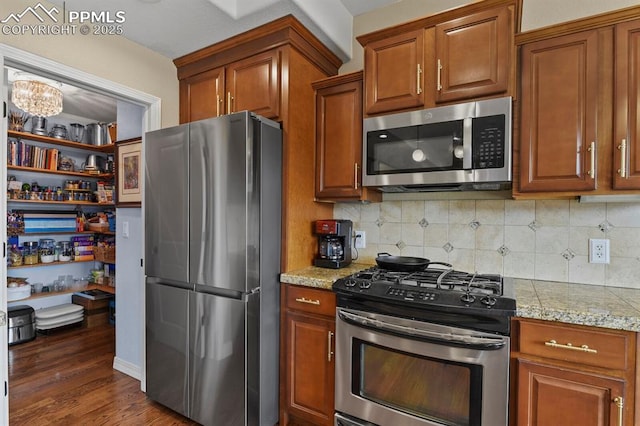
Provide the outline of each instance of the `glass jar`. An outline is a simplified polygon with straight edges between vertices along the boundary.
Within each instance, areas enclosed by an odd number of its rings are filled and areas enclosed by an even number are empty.
[[[10,262],[10,266],[21,266],[23,263],[23,256],[22,252],[18,247],[17,245],[12,245],[9,255]]]
[[[55,259],[55,240],[48,238],[44,238],[39,240],[39,248],[38,250],[40,258],[40,263],[52,263]]]
[[[57,243],[58,247],[57,246],[58,254],[58,260],[62,262],[64,262],[71,261],[72,255],[72,250],[71,243],[68,241],[61,241]]]
[[[38,242],[34,241],[29,242],[23,242],[23,263],[26,265],[32,265],[38,263]]]

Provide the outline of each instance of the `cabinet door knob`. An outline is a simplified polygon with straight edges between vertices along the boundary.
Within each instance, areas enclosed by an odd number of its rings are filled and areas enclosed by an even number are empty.
[[[357,190],[359,185],[358,184],[358,164],[356,163],[354,163],[354,189],[356,189]]]
[[[586,150],[590,153],[590,168],[587,172],[588,175],[593,179],[595,179],[595,175],[596,173],[595,169],[596,157],[596,148],[595,143],[596,142],[592,141],[589,146],[590,147]]]
[[[623,426],[623,414],[624,402],[623,397],[619,396],[615,397],[613,401],[618,409],[618,426]]]
[[[331,362],[332,358],[334,354],[332,347],[332,341],[334,334],[332,331],[329,331],[328,334],[328,362]]]
[[[231,94],[231,92],[228,92],[227,95],[227,114],[229,114],[233,111],[232,104],[234,98],[233,97]]]
[[[628,176],[627,173],[627,148],[626,139],[622,139],[620,145],[617,146],[618,150],[620,150],[620,167],[617,172],[618,172],[621,178],[625,178]]]

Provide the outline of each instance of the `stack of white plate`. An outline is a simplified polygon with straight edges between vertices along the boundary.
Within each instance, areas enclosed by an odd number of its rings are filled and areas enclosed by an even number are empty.
[[[70,303],[41,309],[35,311],[36,323],[36,330],[48,330],[59,327],[72,324],[83,321],[84,308],[82,306]]]

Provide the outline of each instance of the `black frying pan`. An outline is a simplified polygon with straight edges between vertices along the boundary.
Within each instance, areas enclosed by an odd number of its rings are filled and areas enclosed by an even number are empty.
[[[377,265],[382,268],[393,271],[408,272],[421,271],[425,269],[431,264],[437,264],[452,267],[450,264],[441,262],[431,262],[429,259],[417,257],[397,256],[393,256],[388,253],[378,253],[376,260]]]

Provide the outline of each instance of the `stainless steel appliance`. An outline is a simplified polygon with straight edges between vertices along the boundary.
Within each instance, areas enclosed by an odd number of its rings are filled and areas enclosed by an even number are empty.
[[[90,144],[98,146],[106,145],[112,143],[108,129],[108,123],[102,123],[98,122],[96,123],[91,123],[86,125],[87,137]]]
[[[281,129],[277,123],[245,111],[147,133],[145,138],[145,211],[146,335],[146,390],[150,398],[204,425],[274,425],[278,420],[279,279],[280,263],[282,156]]]
[[[30,341],[36,338],[35,319],[35,311],[31,306],[25,305],[19,305],[17,306],[9,307],[7,312],[8,320],[8,344],[12,345],[25,342]]]
[[[314,231],[318,238],[318,252],[317,256],[314,260],[314,265],[320,267],[336,269],[348,266],[352,260],[351,251],[352,227],[352,221],[348,220],[319,220],[314,223]]]
[[[512,101],[510,97],[506,97],[370,118],[364,119],[363,185],[376,187],[385,192],[409,192],[447,190],[496,190],[509,188],[512,180]]]
[[[509,346],[510,317],[515,314],[515,300],[509,296],[511,288],[508,281],[497,275],[470,274],[445,267],[411,271],[390,270],[374,267],[334,282],[333,289],[337,295],[335,424],[344,426],[365,425],[448,426],[457,425],[480,426],[506,426],[508,422]]]

